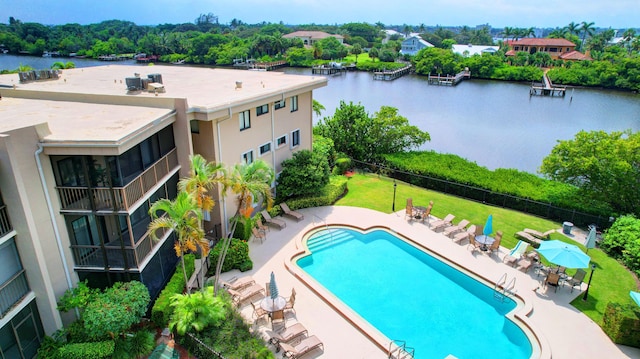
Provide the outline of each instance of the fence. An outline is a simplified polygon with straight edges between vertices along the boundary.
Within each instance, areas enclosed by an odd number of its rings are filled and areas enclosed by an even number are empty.
[[[492,191],[486,189],[450,181],[393,169],[389,167],[364,162],[352,159],[360,168],[396,179],[422,188],[429,189],[483,203],[516,210],[552,220],[562,222],[568,221],[579,227],[585,228],[589,225],[594,224],[601,230],[609,227],[612,223],[613,218],[607,216],[590,214],[566,208],[559,207],[552,204]]]
[[[186,341],[187,346],[197,355],[202,358],[209,358],[226,359],[221,354],[213,349],[191,333],[188,333],[183,337]]]

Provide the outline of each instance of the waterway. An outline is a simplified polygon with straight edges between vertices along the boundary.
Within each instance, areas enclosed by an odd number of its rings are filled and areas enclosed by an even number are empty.
[[[535,174],[544,159],[559,140],[570,140],[581,130],[622,131],[628,129],[640,131],[640,95],[625,92],[583,89],[568,90],[566,97],[529,97],[529,84],[512,83],[472,79],[464,81],[454,87],[428,85],[426,77],[410,75],[391,81],[373,80],[372,73],[350,72],[342,75],[330,76],[327,86],[314,91],[314,98],[327,108],[320,117],[333,115],[341,100],[346,102],[361,103],[371,115],[385,105],[398,108],[399,114],[407,118],[411,124],[430,134],[431,140],[419,149],[455,154],[491,169],[500,168],[513,168]],[[0,55],[0,69],[15,69],[20,65],[28,65],[38,69],[48,68],[56,61],[73,61],[77,68],[110,64],[136,64],[133,60],[121,62],[104,62],[96,60],[72,58],[45,58],[8,55]],[[311,69],[284,68],[283,72],[311,76]],[[320,118],[314,117],[314,125]]]

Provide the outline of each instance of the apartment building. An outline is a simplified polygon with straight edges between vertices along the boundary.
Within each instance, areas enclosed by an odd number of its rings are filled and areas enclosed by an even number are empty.
[[[178,263],[173,249],[174,233],[167,232],[156,242],[147,233],[150,205],[159,198],[175,198],[178,179],[189,174],[189,155],[199,153],[208,160],[229,165],[263,159],[279,172],[281,162],[300,149],[310,149],[312,138],[312,90],[326,85],[326,78],[256,71],[229,70],[175,66],[110,66],[65,70],[61,73],[42,71],[24,74],[0,75],[0,224],[0,312],[0,358],[32,358],[40,340],[74,318],[73,313],[58,313],[55,302],[80,280],[88,280],[93,287],[107,286],[117,281],[141,280],[155,298]],[[235,211],[235,200],[226,194],[216,193],[217,206],[205,216],[205,229],[212,237],[227,232],[229,218]]]

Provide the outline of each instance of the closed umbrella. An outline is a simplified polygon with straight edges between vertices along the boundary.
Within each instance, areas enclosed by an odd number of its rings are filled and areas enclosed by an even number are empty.
[[[577,246],[557,240],[550,240],[548,241],[543,241],[537,251],[542,255],[550,262],[560,266],[571,268],[585,268],[589,267],[590,257],[581,251]]]
[[[276,300],[274,299],[278,298],[279,294],[275,279],[275,276],[273,272],[271,272],[269,285],[270,295],[271,299]]]
[[[492,226],[492,215],[489,215],[483,229],[483,234],[488,237],[493,231]]]
[[[596,230],[595,226],[591,226],[587,237],[585,245],[587,249],[587,253],[590,248],[594,248],[595,247],[596,239]]]

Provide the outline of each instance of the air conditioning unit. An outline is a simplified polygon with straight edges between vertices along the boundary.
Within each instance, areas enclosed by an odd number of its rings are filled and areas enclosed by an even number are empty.
[[[162,84],[162,75],[160,74],[149,74],[148,77],[153,83],[158,83]]]
[[[124,80],[126,80],[126,84],[128,92],[129,91],[138,91],[142,89],[142,79],[139,77],[128,77]]]

